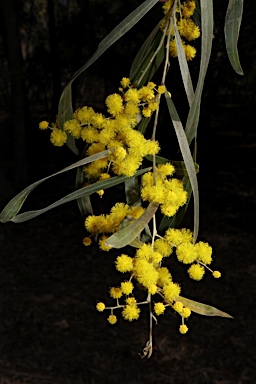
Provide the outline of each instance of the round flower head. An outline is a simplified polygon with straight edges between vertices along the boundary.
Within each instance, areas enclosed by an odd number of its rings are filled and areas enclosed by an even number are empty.
[[[208,243],[202,242],[201,241],[197,243],[196,242],[195,246],[197,253],[197,259],[206,265],[211,263],[212,259],[211,254],[212,256],[212,248]]]
[[[123,273],[132,271],[133,267],[133,259],[130,257],[124,254],[118,256],[115,263],[116,264],[116,268],[118,271]]]
[[[180,301],[176,301],[173,305],[173,309],[180,314],[181,314],[184,308],[183,309],[183,305]]]
[[[157,315],[163,314],[165,310],[165,305],[161,302],[157,302],[159,303],[155,303],[154,306],[154,311],[156,314]]]
[[[179,331],[182,335],[183,334],[187,333],[188,329],[188,327],[184,324],[182,324],[181,326],[180,324]]]
[[[121,298],[122,294],[123,293],[121,288],[115,287],[111,287],[110,290],[110,296],[115,299],[117,299]]]
[[[73,119],[71,120],[67,120],[64,124],[64,130],[68,132],[70,134],[75,138],[77,139],[80,138],[81,132],[81,127],[78,121],[79,120]]]
[[[194,280],[198,281],[202,279],[204,275],[205,271],[204,267],[199,264],[192,264],[188,270],[189,277]]]
[[[172,302],[172,301],[176,300],[176,299],[179,295],[181,290],[179,285],[171,282],[163,286],[163,293],[165,297],[167,300]]]
[[[39,124],[39,129],[44,130],[45,130],[49,127],[49,123],[46,121],[41,121]]]
[[[196,48],[188,44],[183,46],[185,54],[187,61],[189,61],[193,59],[196,55]]]
[[[140,312],[140,308],[135,305],[127,305],[123,308],[122,315],[125,320],[131,321],[136,320],[139,318]]]
[[[130,79],[126,77],[123,77],[120,83],[122,84],[120,85],[124,88],[128,87],[130,84]]]
[[[115,116],[122,112],[123,108],[123,103],[122,99],[120,95],[115,93],[116,94],[109,95],[106,99],[106,104],[108,108],[108,112],[112,115]]]
[[[178,245],[176,250],[176,254],[179,261],[184,263],[185,264],[189,264],[196,260],[197,256],[197,252],[194,245],[190,243],[183,243],[179,245]]]
[[[114,315],[110,315],[107,320],[108,320],[109,323],[113,325],[114,324],[117,322],[117,317]]]
[[[185,307],[184,307],[182,311],[182,313],[181,313],[184,318],[188,318],[191,314],[191,310],[189,308]]]
[[[221,277],[221,273],[218,271],[213,271],[212,274],[214,278],[220,278]]]
[[[91,245],[92,241],[90,237],[84,237],[83,242],[84,245],[87,246]]]
[[[54,146],[58,146],[59,147],[63,146],[66,142],[67,138],[67,134],[63,131],[59,129],[55,129],[51,132],[50,139],[50,140]]]
[[[133,282],[127,281],[125,281],[121,283],[121,289],[124,294],[127,295],[131,294],[131,291],[132,293],[134,287],[132,283]]]
[[[98,304],[97,302],[96,309],[100,312],[104,311],[105,307],[105,304],[101,302],[99,302]]]

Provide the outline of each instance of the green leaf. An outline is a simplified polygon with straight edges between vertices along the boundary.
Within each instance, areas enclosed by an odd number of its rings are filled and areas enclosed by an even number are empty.
[[[194,91],[192,82],[188,65],[180,36],[175,22],[174,26],[175,38],[178,56],[179,65],[181,73],[183,83],[187,97],[189,105],[190,106],[191,106],[194,98]]]
[[[137,130],[143,134],[144,135],[146,131],[146,129],[151,119],[151,117],[149,118],[142,117],[142,118],[137,126]]]
[[[226,313],[216,308],[209,305],[198,302],[180,296],[176,299],[179,301],[185,306],[189,308],[192,311],[199,314],[207,316],[218,316],[228,318],[233,318],[233,317]]]
[[[0,215],[0,222],[4,223],[12,220],[15,215],[19,212],[26,199],[31,192],[39,185],[43,182],[55,176],[70,170],[84,165],[94,161],[105,157],[109,155],[110,150],[106,150],[101,152],[85,158],[51,175],[37,181],[27,187],[17,195],[7,204],[3,210]]]
[[[180,149],[187,171],[191,185],[193,193],[194,201],[194,241],[196,241],[198,235],[199,223],[199,195],[197,179],[195,170],[194,163],[186,136],[181,122],[173,102],[167,91],[165,91],[165,95],[169,112],[175,131],[178,141]]]
[[[130,70],[129,78],[133,80],[134,82],[139,74],[139,77],[141,73],[139,73],[141,70],[142,66],[145,61],[145,56],[147,56],[150,50],[151,51],[152,51],[152,47],[154,43],[156,36],[159,35],[160,29],[160,23],[162,22],[159,22],[151,33],[145,41],[135,57],[132,63]]]
[[[127,179],[125,182],[125,187],[126,201],[129,206],[140,205],[141,203],[140,193],[140,189],[139,182],[137,177],[132,177],[134,178]]]
[[[161,64],[165,56],[164,45],[164,35],[160,28],[160,21],[142,46],[135,58],[132,64],[129,76],[133,83],[135,83],[138,88],[146,84],[153,76]]]
[[[89,195],[85,195],[78,199],[77,200],[78,207],[80,211],[80,212],[83,217],[89,214],[93,214],[93,208],[92,210],[91,200]],[[77,169],[76,176],[76,189],[79,189],[84,186],[85,181],[83,168],[82,167],[78,167]]]
[[[97,182],[93,184],[79,189],[67,195],[59,200],[48,206],[42,209],[25,212],[16,216],[11,219],[12,222],[18,223],[26,221],[36,217],[52,209],[71,201],[75,200],[84,196],[85,195],[90,195],[95,192],[101,189],[105,189],[110,188],[123,182],[127,179],[127,176],[116,176],[109,179]],[[152,168],[148,168],[137,171],[133,177],[137,176],[149,171]]]
[[[229,2],[226,14],[224,30],[227,53],[231,64],[233,68],[238,74],[242,75],[244,74],[240,63],[237,46],[242,17],[243,11],[243,0],[229,0]]]
[[[157,210],[159,205],[158,203],[151,202],[146,209],[142,215],[131,224],[117,232],[112,235],[106,240],[105,245],[115,248],[119,249],[128,245],[136,238],[137,238],[146,226],[153,216]]]
[[[199,119],[200,111],[201,98],[204,84],[205,77],[207,70],[211,53],[213,34],[213,11],[212,0],[205,0],[200,2],[201,6],[201,50],[200,67],[199,76],[196,88],[195,94],[189,113],[186,124],[185,132],[187,137],[188,143],[190,145],[192,141],[196,136]]]
[[[77,70],[70,81],[64,89],[61,95],[58,108],[58,113],[59,125],[61,129],[63,129],[63,125],[66,120],[72,119],[73,115],[72,100],[72,84],[75,79],[89,67],[111,46],[135,25],[139,22],[139,21],[159,0],[147,0],[143,3],[129,15],[110,32],[100,43],[96,51],[84,66]],[[69,147],[73,152],[78,153],[71,137],[68,142]]]

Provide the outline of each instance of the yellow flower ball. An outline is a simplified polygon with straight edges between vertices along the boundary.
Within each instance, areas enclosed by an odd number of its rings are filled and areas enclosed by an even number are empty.
[[[98,302],[96,306],[96,309],[100,312],[104,311],[105,307],[105,304],[102,302]]]

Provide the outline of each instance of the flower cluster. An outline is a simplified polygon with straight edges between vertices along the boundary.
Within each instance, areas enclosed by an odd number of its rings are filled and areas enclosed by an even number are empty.
[[[141,196],[144,201],[155,202],[159,203],[161,208],[161,212],[165,215],[169,217],[173,216],[177,212],[180,207],[186,203],[187,199],[187,192],[185,191],[181,180],[174,178],[169,179],[173,174],[175,170],[174,166],[169,163],[157,166],[154,175],[151,171],[147,173],[142,176],[142,183]]]
[[[117,175],[133,176],[141,164],[144,157],[148,155],[154,155],[158,153],[160,149],[158,142],[153,140],[147,140],[142,133],[135,129],[142,117],[150,117],[154,111],[158,109],[157,95],[161,94],[165,92],[165,86],[157,86],[152,81],[138,89],[130,84],[130,79],[124,77],[121,81],[121,86],[118,93],[111,94],[106,99],[107,110],[110,116],[107,117],[100,113],[95,112],[93,108],[85,106],[76,110],[73,115],[73,119],[69,120],[64,123],[64,130],[58,129],[57,124],[51,127],[52,131],[50,139],[53,144],[57,146],[62,146],[66,141],[69,134],[76,139],[81,139],[87,144],[88,148],[86,152],[87,156],[93,155],[105,150],[111,150],[108,156],[97,160],[89,164],[84,167],[85,175],[89,180],[96,180],[100,179],[101,175],[108,172],[110,168]],[[39,124],[39,128],[45,129],[49,127],[49,123],[44,121]]]
[[[118,301],[114,307],[106,307],[104,303],[99,302],[96,307],[99,312],[105,309],[111,309],[111,314],[108,320],[112,325],[117,321],[117,317],[113,313],[114,310],[121,308],[121,313],[124,319],[130,321],[138,319],[141,311],[139,306],[143,304],[149,304],[149,298],[153,295],[159,294],[163,301],[155,301],[154,306],[154,314],[158,316],[164,313],[166,307],[170,307],[182,317],[182,323],[179,328],[180,333],[184,334],[189,330],[183,321],[191,315],[191,309],[184,305],[180,296],[181,289],[180,285],[173,281],[171,272],[168,267],[163,266],[164,259],[173,254],[173,248],[176,248],[176,255],[179,262],[186,264],[192,264],[188,270],[189,277],[195,280],[201,280],[205,272],[205,268],[209,269],[215,278],[219,278],[221,274],[217,271],[212,271],[208,266],[212,260],[212,249],[208,243],[200,241],[194,244],[192,232],[186,228],[180,229],[169,228],[165,233],[164,237],[160,237],[154,241],[154,244],[143,243],[137,250],[134,257],[124,254],[119,255],[115,261],[115,266],[117,271],[123,274],[130,274],[129,278],[121,282],[119,287],[110,287],[110,296]],[[134,294],[135,286],[134,281],[137,281],[142,289],[146,291],[147,299],[139,303]],[[124,302],[122,305],[118,300],[124,297]],[[113,315],[116,319],[113,323]]]
[[[137,206],[131,207],[127,204],[118,202],[111,209],[110,214],[102,214],[98,216],[94,215],[90,215],[86,218],[85,223],[85,227],[88,232],[92,235],[100,234],[102,235],[99,241],[99,245],[101,250],[107,251],[111,249],[109,246],[105,245],[107,238],[106,234],[115,233],[123,225],[127,222],[129,222],[138,218],[143,214],[144,210],[143,206]],[[83,240],[84,245],[90,245],[91,243],[90,237],[85,237]]]
[[[196,4],[195,1],[185,1],[176,11],[176,21],[177,28],[182,39],[182,46],[187,60],[190,61],[195,57],[196,53],[196,48],[186,42],[186,40],[189,42],[194,40],[200,37],[200,29],[191,18],[193,15],[196,8]],[[160,28],[164,29],[168,20],[168,15],[170,15],[170,11],[172,8],[174,1],[172,0],[167,0],[163,6],[163,10],[166,16]],[[174,34],[174,28],[171,32],[171,40],[169,45],[170,53],[172,57],[177,57],[178,53],[175,39]]]

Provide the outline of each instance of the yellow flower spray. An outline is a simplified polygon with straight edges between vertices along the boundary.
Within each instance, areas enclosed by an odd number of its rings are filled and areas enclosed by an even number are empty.
[[[121,276],[118,286],[109,287],[109,295],[115,302],[111,307],[100,301],[95,305],[98,312],[109,311],[107,320],[112,326],[122,318],[130,322],[139,319],[143,304],[149,308],[149,337],[140,357],[150,357],[153,351],[153,340],[152,336],[153,322],[157,323],[159,316],[171,311],[182,318],[178,326],[180,334],[186,334],[188,330],[187,321],[192,312],[213,316],[232,317],[218,309],[182,296],[182,285],[173,278],[175,274],[171,267],[170,259],[175,258],[187,269],[187,276],[195,281],[201,281],[206,273],[210,272],[215,279],[221,278],[221,273],[209,267],[212,262],[212,248],[207,242],[197,241],[199,216],[199,203],[197,179],[198,166],[196,162],[196,138],[202,88],[211,50],[213,23],[212,7],[199,1],[201,8],[197,14],[195,1],[168,0],[163,2],[163,19],[141,48],[133,63],[130,75],[121,79],[117,92],[107,96],[105,101],[106,113],[99,113],[89,106],[83,106],[72,112],[70,84],[85,68],[79,70],[62,93],[57,121],[51,124],[47,121],[39,122],[39,129],[51,131],[50,140],[58,148],[66,144],[73,152],[79,153],[74,142],[79,139],[84,145],[80,160],[61,172],[77,167],[80,182],[77,190],[43,210],[26,212],[18,215],[24,200],[37,183],[29,187],[11,201],[0,214],[0,222],[12,221],[17,222],[25,221],[67,201],[78,199],[80,208],[85,217],[86,234],[81,243],[88,248],[95,240],[103,252],[130,246],[129,251],[121,251],[115,261],[115,268]],[[157,140],[160,108],[165,97],[172,125],[177,137],[182,160],[171,160],[160,156],[161,142]],[[189,106],[187,124],[183,127],[170,92],[171,78],[170,62],[173,57],[178,57],[183,82]],[[94,216],[89,195],[96,193],[97,199],[104,198],[104,190],[124,182],[126,203],[117,201],[109,211]],[[191,45],[202,33],[205,40],[201,48],[201,66],[195,94],[187,61],[191,61],[196,55],[196,48]],[[179,227],[192,196],[194,204],[194,230]],[[153,83],[152,78],[159,67],[163,70],[160,84]],[[107,47],[114,38],[112,34],[103,40]],[[101,44],[93,59],[101,55],[104,50]],[[125,21],[117,29],[123,35]],[[138,8],[133,16],[141,15],[142,9]],[[139,299],[139,291],[144,292],[144,300]],[[239,66],[231,62],[239,74]]]

